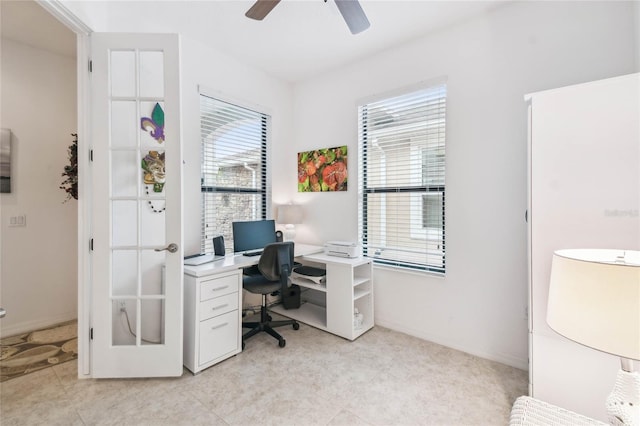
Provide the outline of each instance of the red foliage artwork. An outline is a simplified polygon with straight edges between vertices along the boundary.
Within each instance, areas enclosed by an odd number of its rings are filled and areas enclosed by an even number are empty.
[[[298,192],[344,191],[347,191],[347,146],[342,146],[298,153]]]

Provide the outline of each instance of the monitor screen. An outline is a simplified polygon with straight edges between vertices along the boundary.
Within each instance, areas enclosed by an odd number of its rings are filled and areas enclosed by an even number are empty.
[[[253,250],[258,250],[262,249],[268,244],[276,242],[275,220],[259,220],[255,221],[248,221],[232,222],[234,252],[243,252]]]

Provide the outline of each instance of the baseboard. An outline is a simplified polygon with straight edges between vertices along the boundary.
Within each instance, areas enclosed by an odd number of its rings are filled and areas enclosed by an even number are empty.
[[[23,322],[7,326],[2,325],[0,320],[0,336],[4,338],[15,335],[50,327],[50,326],[77,319],[77,313],[73,312],[36,320]]]
[[[528,370],[528,360],[502,354],[489,353],[485,353],[450,340],[444,339],[440,336],[431,335],[421,330],[412,329],[398,323],[380,318],[376,315],[375,324],[396,331],[400,332],[431,342],[457,350],[485,359],[493,361],[526,371]]]

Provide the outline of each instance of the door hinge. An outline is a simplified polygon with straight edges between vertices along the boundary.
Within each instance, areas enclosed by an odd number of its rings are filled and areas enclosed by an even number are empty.
[[[93,251],[93,238],[91,238],[89,243],[89,247],[90,251]]]
[[[89,72],[92,72],[92,62],[93,61],[89,60],[88,67]]]
[[[89,334],[90,340],[93,340],[93,328],[90,328],[90,332]]]

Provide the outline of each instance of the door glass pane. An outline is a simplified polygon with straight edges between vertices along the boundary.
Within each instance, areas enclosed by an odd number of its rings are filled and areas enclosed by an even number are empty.
[[[140,61],[140,74],[145,77],[140,79],[140,97],[164,97],[164,72],[163,63],[164,57],[163,52],[141,51],[139,55]]]
[[[147,300],[141,300],[141,316],[142,320],[141,325],[142,338],[141,345],[164,344],[164,299],[157,299]]]
[[[115,346],[127,346],[136,345],[136,339],[137,303],[136,299],[114,299],[112,302],[112,344]]]
[[[137,268],[137,250],[112,250],[112,295],[115,296],[125,296],[123,295],[133,296],[137,295],[138,269]]]
[[[136,110],[136,101],[111,101],[111,121],[110,125],[111,137],[110,139],[112,147],[135,148],[137,143],[137,134],[138,130]]]
[[[139,170],[139,163],[137,159],[137,151],[112,151],[112,182],[111,189],[113,197],[128,196],[132,197],[137,196]]]
[[[165,224],[166,216],[164,212],[165,201],[163,200],[153,199],[155,200],[144,200],[140,201],[141,215],[140,221],[141,235],[140,246],[165,246]]]
[[[110,58],[111,96],[117,97],[122,96],[134,97],[136,94],[136,70],[135,51],[111,51]]]
[[[142,295],[164,295],[163,274],[163,266],[166,260],[166,251],[157,252],[152,250],[141,250],[141,291]]]
[[[138,232],[137,223],[137,202],[129,200],[112,200],[112,246],[133,246],[137,244],[137,236]]]

